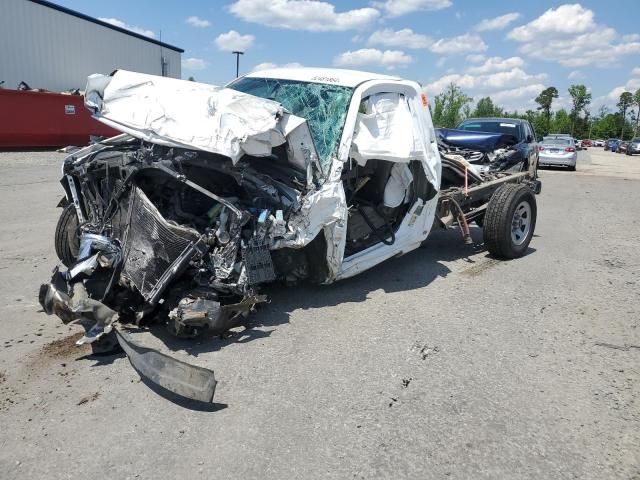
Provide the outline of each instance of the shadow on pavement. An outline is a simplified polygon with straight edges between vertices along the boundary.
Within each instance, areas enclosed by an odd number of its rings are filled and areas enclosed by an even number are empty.
[[[228,405],[223,403],[214,403],[203,402],[186,398],[176,394],[154,383],[141,375],[140,377],[142,382],[152,391],[165,399],[179,406],[193,411],[214,412],[222,410],[228,407]]]
[[[434,232],[422,247],[398,258],[392,258],[373,268],[354,277],[328,285],[303,284],[295,287],[287,287],[280,285],[272,285],[262,291],[269,296],[271,303],[262,306],[249,316],[244,328],[235,329],[221,336],[204,336],[193,339],[180,339],[171,335],[163,325],[155,325],[150,330],[170,351],[183,351],[196,358],[200,354],[214,352],[234,343],[245,343],[269,337],[273,329],[265,330],[260,327],[269,328],[288,323],[290,313],[300,309],[307,310],[342,304],[366,301],[370,292],[380,290],[389,293],[419,289],[427,286],[437,278],[445,277],[451,270],[442,263],[462,259],[471,264],[476,263],[469,256],[479,253],[483,248],[481,243],[482,229],[472,227],[471,232],[475,245],[465,245],[462,241],[460,232],[456,230]]]

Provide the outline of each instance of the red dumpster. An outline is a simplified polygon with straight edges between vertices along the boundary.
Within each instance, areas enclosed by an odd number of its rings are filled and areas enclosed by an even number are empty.
[[[93,119],[84,105],[84,97],[79,95],[70,95],[48,92],[10,90],[0,89],[0,148],[56,147],[70,145],[81,146],[88,145],[90,135],[110,137],[121,133]]]

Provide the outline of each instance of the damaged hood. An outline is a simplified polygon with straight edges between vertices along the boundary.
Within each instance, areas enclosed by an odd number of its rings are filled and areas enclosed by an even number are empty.
[[[500,148],[503,148],[517,144],[518,141],[514,135],[486,132],[474,132],[466,130],[459,130],[453,129],[441,128],[436,130],[437,140],[452,146],[466,149],[477,150],[481,152],[488,153]]]
[[[95,118],[103,123],[140,139],[165,146],[200,150],[228,156],[234,163],[245,154],[256,156],[270,156],[272,148],[285,143],[287,135],[306,121],[285,111],[281,104],[233,90],[206,84],[121,70],[110,76],[95,74],[88,77],[85,96],[85,104],[93,113]]]

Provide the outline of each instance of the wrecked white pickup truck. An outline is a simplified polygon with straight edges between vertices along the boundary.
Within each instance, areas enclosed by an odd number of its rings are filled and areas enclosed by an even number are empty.
[[[141,326],[164,321],[173,334],[184,337],[223,332],[241,324],[256,305],[267,300],[259,286],[273,281],[289,285],[302,281],[329,283],[361,273],[381,262],[419,247],[434,227],[460,226],[466,241],[470,241],[468,222],[484,225],[485,244],[491,253],[508,259],[523,255],[535,228],[536,208],[535,195],[540,189],[534,164],[503,170],[501,158],[509,154],[509,144],[496,139],[497,155],[473,150],[473,138],[461,147],[435,136],[426,97],[416,82],[356,71],[299,68],[262,71],[239,78],[225,88],[125,71],[89,77],[84,101],[96,119],[124,133],[80,150],[64,160],[62,184],[66,193],[55,236],[56,252],[67,269],[56,269],[51,281],[41,286],[40,301],[45,311],[67,322],[79,321],[87,331],[79,343],[90,343],[96,353],[121,345],[140,374],[169,390],[192,399],[212,401],[216,383],[213,372],[134,345],[127,333],[127,325]]]

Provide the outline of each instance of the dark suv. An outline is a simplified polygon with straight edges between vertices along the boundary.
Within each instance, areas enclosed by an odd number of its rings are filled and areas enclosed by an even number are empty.
[[[520,161],[524,164],[521,170],[527,170],[532,163],[537,170],[538,156],[538,147],[534,129],[528,121],[523,119],[503,118],[469,118],[458,124],[457,129],[461,130],[477,132],[494,133],[513,136],[517,142],[513,147],[519,153]]]

